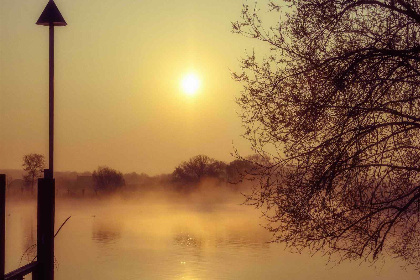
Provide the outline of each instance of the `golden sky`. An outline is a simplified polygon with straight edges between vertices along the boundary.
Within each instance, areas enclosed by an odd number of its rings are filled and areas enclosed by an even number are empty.
[[[235,145],[244,156],[250,153],[249,144],[240,136],[243,132],[234,99],[243,87],[231,79],[230,70],[238,70],[238,59],[246,52],[251,50],[255,42],[231,33],[231,22],[239,19],[243,0],[117,0],[55,0],[68,26],[55,28],[55,171],[91,171],[99,165],[106,165],[124,172],[145,172],[151,174],[172,172],[174,167],[182,161],[198,154],[203,154],[229,162]],[[48,0],[0,0],[0,168],[21,168],[23,154],[32,153],[42,153],[48,158],[48,27],[35,25]],[[182,91],[180,85],[182,78],[193,72],[200,80],[200,86],[196,94],[191,96]]]

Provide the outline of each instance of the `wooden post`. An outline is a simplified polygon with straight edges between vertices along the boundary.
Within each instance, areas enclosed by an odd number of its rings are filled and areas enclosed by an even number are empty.
[[[5,271],[5,202],[6,182],[6,178],[5,174],[0,174],[0,279],[2,280],[4,279]]]
[[[38,199],[37,222],[37,253],[38,267],[36,275],[36,279],[49,280],[54,280],[54,228],[55,206],[55,180],[50,176],[45,176],[47,177],[38,179]]]

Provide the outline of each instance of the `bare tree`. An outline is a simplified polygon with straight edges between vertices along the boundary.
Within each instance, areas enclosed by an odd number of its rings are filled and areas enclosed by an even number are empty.
[[[92,173],[92,176],[95,187],[95,191],[100,190],[98,191],[111,192],[115,191],[119,188],[125,185],[125,181],[122,173],[114,169],[104,166],[100,166],[99,168]]]
[[[244,89],[237,101],[242,109],[242,119],[246,129],[245,137],[250,140],[255,151],[260,154],[270,153],[274,161],[260,170],[259,183],[247,201],[264,209],[268,222],[267,228],[274,234],[275,241],[284,242],[291,246],[340,255],[344,259],[362,258],[375,260],[385,251],[420,268],[420,38],[420,2],[413,0],[296,0],[291,1],[268,1],[268,13],[262,14],[257,6],[244,5],[241,20],[233,23],[233,32],[257,39],[267,46],[267,56],[260,58],[253,52],[241,60],[241,71],[233,74],[234,78],[244,84]],[[278,20],[278,24],[266,26],[263,15]]]
[[[33,154],[28,154],[23,157],[23,170],[27,172],[27,174],[23,176],[25,183],[31,186],[31,192],[33,192],[34,186],[35,181],[42,176],[44,170],[45,164],[45,160],[44,156],[40,154],[32,153]]]
[[[271,159],[266,155],[255,154],[244,157],[240,156],[236,150],[235,152],[237,156],[237,159],[229,163],[226,168],[227,177],[227,181],[232,185],[236,185],[244,181],[251,181],[255,180],[255,177],[259,177],[261,171],[269,164]]]
[[[181,186],[188,185],[195,185],[199,183],[203,178],[208,177],[223,179],[225,178],[226,168],[226,164],[204,155],[198,155],[184,162],[183,162],[176,168],[172,174],[173,181],[181,185]]]

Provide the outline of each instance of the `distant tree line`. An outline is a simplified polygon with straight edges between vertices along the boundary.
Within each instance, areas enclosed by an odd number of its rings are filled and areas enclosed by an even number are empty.
[[[121,189],[128,181],[128,185],[142,186],[146,188],[155,185],[166,185],[178,191],[185,191],[187,192],[195,190],[202,181],[206,179],[211,179],[215,184],[228,183],[232,186],[235,186],[242,182],[244,179],[251,178],[260,165],[269,162],[268,158],[258,155],[254,155],[244,158],[240,158],[228,163],[211,158],[205,155],[198,155],[180,163],[171,174],[161,175],[152,177],[146,174],[129,173],[124,175],[118,171],[108,167],[99,167],[92,175],[94,187],[96,192],[113,192]]]
[[[244,158],[240,158],[233,161],[228,164],[224,162],[216,160],[205,155],[197,155],[182,163],[176,167],[171,176],[173,183],[183,190],[193,190],[202,180],[207,178],[216,180],[216,182],[225,182],[234,185],[239,184],[243,179],[250,178],[259,167],[259,163],[270,160],[259,155],[255,155]]]
[[[143,173],[139,174],[135,172],[124,174],[117,170],[107,166],[100,166],[92,172],[85,172],[81,173],[73,172],[55,172],[56,184],[56,188],[59,195],[74,196],[85,195],[110,194],[120,191],[155,190],[159,187],[163,187],[169,190],[185,192],[191,192],[197,189],[203,180],[210,180],[213,184],[220,185],[223,183],[231,189],[238,189],[242,181],[253,178],[253,174],[258,174],[259,167],[269,162],[271,159],[258,155],[254,155],[242,158],[238,158],[229,163],[217,160],[205,155],[198,155],[180,163],[172,173],[153,176]],[[23,176],[23,181],[26,186],[30,186],[32,191],[38,177],[42,177],[45,164],[44,156],[37,154],[29,154],[24,156],[23,161],[23,169],[25,172]],[[21,189],[13,191],[17,193],[22,193],[23,189]],[[10,184],[13,186],[18,184]]]

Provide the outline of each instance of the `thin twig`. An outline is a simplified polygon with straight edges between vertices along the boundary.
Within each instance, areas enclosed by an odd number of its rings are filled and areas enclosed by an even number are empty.
[[[65,224],[71,217],[70,215],[61,225],[55,234],[54,237],[56,237],[58,233],[59,233],[61,229]]]
[[[54,239],[57,236],[61,229],[71,217],[70,215],[61,225],[57,231],[54,235]],[[28,252],[29,248],[31,248],[33,246],[36,246],[36,244],[34,244],[25,251],[25,254],[27,250]],[[37,254],[33,259],[32,262],[37,258]]]

